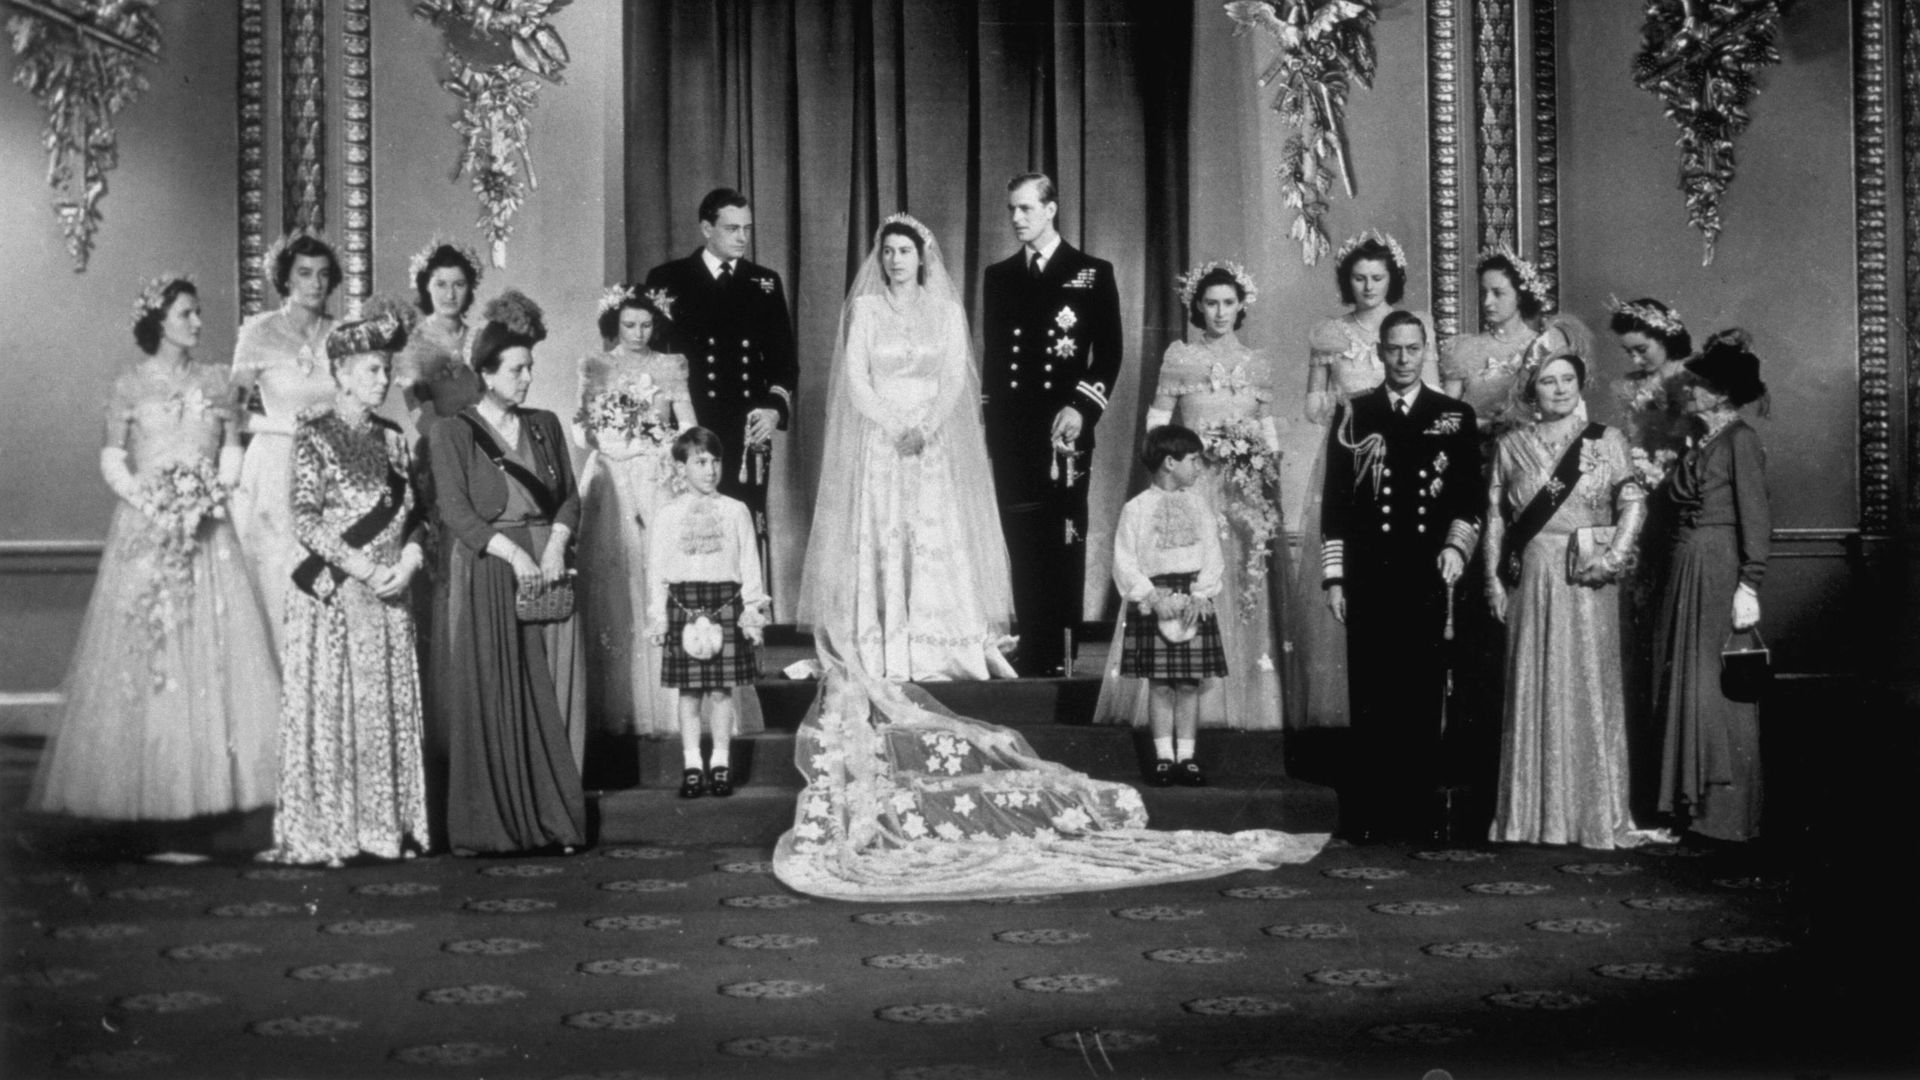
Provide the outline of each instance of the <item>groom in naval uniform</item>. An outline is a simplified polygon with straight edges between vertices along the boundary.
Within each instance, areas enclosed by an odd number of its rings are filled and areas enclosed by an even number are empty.
[[[1420,371],[1428,345],[1424,326],[1411,312],[1389,313],[1379,331],[1385,383],[1348,400],[1335,415],[1329,437],[1323,501],[1323,582],[1330,611],[1347,626],[1349,690],[1355,753],[1342,803],[1343,830],[1354,840],[1397,837],[1426,839],[1432,830],[1447,664],[1443,642],[1450,594],[1476,547],[1484,502],[1474,409],[1421,384]]]
[[[688,363],[688,386],[697,423],[719,435],[725,451],[718,491],[745,503],[751,511],[764,575],[772,567],[766,514],[772,433],[788,427],[798,375],[793,330],[780,276],[744,258],[752,239],[753,218],[748,198],[731,188],[717,188],[706,195],[698,208],[705,245],[689,256],[654,267],[646,276],[642,291],[661,305],[671,321],[670,341]]]
[[[1122,362],[1119,299],[1112,265],[1067,245],[1053,226],[1059,208],[1053,182],[1044,174],[1028,173],[1009,181],[1007,202],[1013,233],[1022,246],[1014,256],[986,268],[984,279],[982,380],[985,433],[1008,551],[1020,645],[1015,667],[1024,676],[1063,674],[1069,659],[1063,632],[1080,624],[1084,587],[1089,478],[1095,426],[1106,407]]]

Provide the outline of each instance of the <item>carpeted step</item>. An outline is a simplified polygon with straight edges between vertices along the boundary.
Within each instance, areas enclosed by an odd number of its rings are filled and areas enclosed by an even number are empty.
[[[599,793],[596,798],[600,844],[647,842],[698,845],[726,844],[771,845],[793,822],[795,805],[793,789],[750,785],[738,788],[729,799],[680,799],[675,790],[643,789]],[[1263,786],[1242,788],[1228,787],[1141,789],[1152,828],[1230,831],[1269,827],[1294,832],[1331,832],[1338,823],[1337,799],[1331,787],[1284,779]]]

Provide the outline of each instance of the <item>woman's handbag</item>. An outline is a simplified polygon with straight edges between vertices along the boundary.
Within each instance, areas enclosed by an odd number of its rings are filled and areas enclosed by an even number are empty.
[[[1594,583],[1593,577],[1595,561],[1608,552],[1617,536],[1617,526],[1585,526],[1574,529],[1569,541],[1566,572],[1568,583],[1576,585],[1586,585]]]
[[[517,590],[515,598],[515,609],[518,620],[524,623],[543,623],[563,621],[573,615],[575,604],[574,571],[569,569],[563,579],[538,590]]]
[[[1770,650],[1763,642],[1756,627],[1747,630],[1730,632],[1722,647],[1721,689],[1724,696],[1731,701],[1746,703],[1757,702],[1770,684],[1772,677]],[[1747,647],[1736,647],[1735,638],[1745,636],[1751,639]]]

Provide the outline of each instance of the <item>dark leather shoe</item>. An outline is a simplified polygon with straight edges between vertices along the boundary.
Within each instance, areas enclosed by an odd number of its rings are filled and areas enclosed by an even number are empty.
[[[733,794],[729,767],[722,766],[709,769],[706,774],[706,786],[709,793],[716,797],[727,797]]]
[[[1158,787],[1166,787],[1171,786],[1173,779],[1173,762],[1162,759],[1155,762],[1149,771],[1148,778],[1152,785]]]
[[[1197,762],[1191,759],[1180,761],[1176,767],[1181,783],[1186,786],[1193,787],[1205,786],[1207,782],[1203,772]]]
[[[705,775],[700,768],[688,768],[683,771],[683,781],[679,791],[680,797],[684,799],[698,798],[706,794],[706,784]]]

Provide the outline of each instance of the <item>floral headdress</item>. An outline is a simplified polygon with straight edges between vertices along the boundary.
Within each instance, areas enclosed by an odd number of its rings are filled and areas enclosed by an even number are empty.
[[[656,288],[645,292],[644,298],[656,306],[662,315],[668,318],[672,317],[672,309],[675,299],[669,291],[664,288]]]
[[[1403,249],[1399,242],[1389,234],[1372,227],[1346,240],[1336,254],[1335,261],[1336,266],[1344,262],[1351,253],[1370,241],[1375,242],[1386,248],[1393,263],[1404,273],[1409,271],[1410,267]]]
[[[311,238],[325,244],[331,249],[333,245],[326,239],[323,233],[305,228],[300,228],[282,234],[271,244],[262,257],[259,268],[262,278],[270,284],[274,281],[277,264],[288,246],[297,240],[303,238]]]
[[[410,257],[408,265],[408,279],[416,279],[426,268],[433,255],[442,248],[449,248],[462,257],[473,272],[473,286],[477,287],[483,275],[483,264],[476,250],[471,246],[440,234],[435,233],[425,246]]]
[[[132,321],[136,326],[144,319],[152,315],[164,313],[166,306],[165,292],[175,282],[193,283],[191,276],[183,273],[167,272],[148,280],[136,297],[133,304]]]
[[[1660,306],[1645,302],[1622,302],[1615,296],[1609,296],[1608,307],[1610,312],[1623,315],[1649,327],[1665,337],[1685,333],[1686,328],[1678,313],[1670,307]]]
[[[882,227],[889,224],[903,224],[913,229],[924,245],[930,245],[934,243],[934,238],[930,230],[916,218],[904,212],[896,212],[883,220]]]
[[[607,286],[602,292],[598,300],[597,311],[602,314],[617,309],[636,296],[635,289],[631,286],[623,283]]]
[[[1510,246],[1502,244],[1494,248],[1482,251],[1480,258],[1482,263],[1497,257],[1510,263],[1518,279],[1519,288],[1529,294],[1545,309],[1549,309],[1551,305],[1548,289],[1534,264],[1518,256]]]
[[[1178,291],[1183,307],[1191,309],[1198,283],[1213,270],[1225,270],[1231,275],[1243,296],[1243,306],[1250,307],[1256,303],[1258,292],[1256,284],[1250,274],[1240,263],[1224,260],[1215,260],[1196,265],[1184,275],[1176,279]]]

